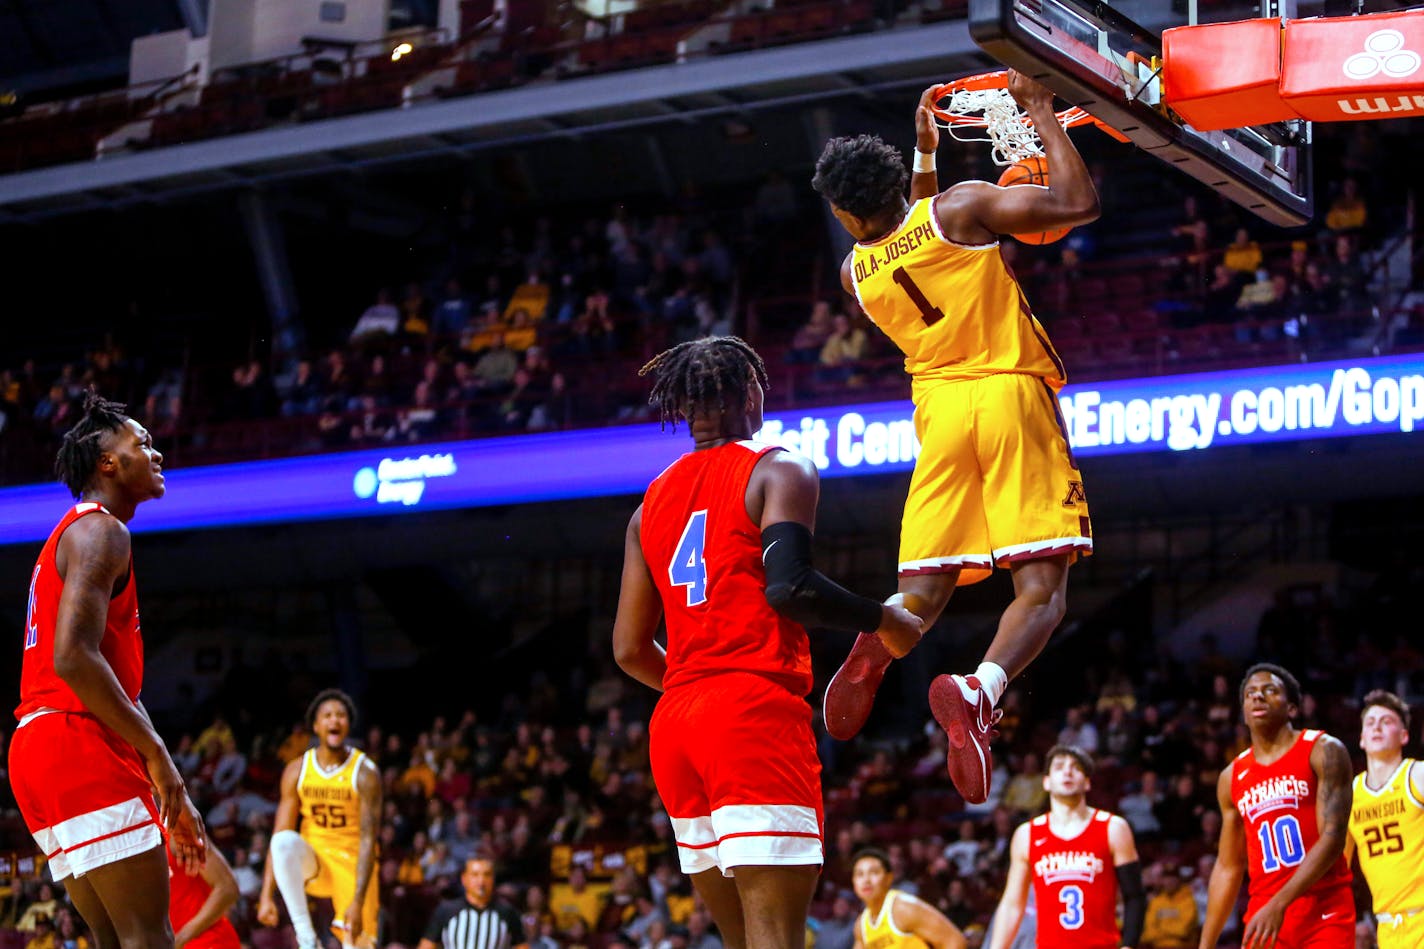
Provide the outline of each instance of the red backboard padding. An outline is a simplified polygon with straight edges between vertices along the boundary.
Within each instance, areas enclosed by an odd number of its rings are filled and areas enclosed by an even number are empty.
[[[1281,95],[1301,116],[1314,121],[1339,121],[1424,116],[1424,10],[1405,12],[1289,21],[1284,34]]]
[[[1162,90],[1164,100],[1194,129],[1206,131],[1263,124],[1301,117],[1282,98],[1280,91],[1281,67],[1281,28],[1279,19],[1263,18],[1241,21],[1172,28],[1162,34],[1163,61]]]

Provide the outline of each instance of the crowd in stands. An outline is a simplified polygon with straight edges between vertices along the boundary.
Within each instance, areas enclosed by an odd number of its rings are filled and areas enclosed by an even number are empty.
[[[747,336],[769,358],[773,408],[841,398],[847,389],[874,388],[877,396],[902,396],[908,388],[893,347],[840,291],[817,300],[807,267],[778,242],[822,228],[813,195],[798,195],[785,178],[771,174],[740,208],[673,201],[632,212],[621,204],[610,214],[534,218],[526,229],[458,224],[448,260],[408,282],[400,293],[373,284],[368,307],[309,327],[307,352],[279,362],[257,351],[234,363],[177,367],[136,364],[113,337],[78,360],[44,365],[33,359],[0,367],[0,475],[11,481],[37,477],[88,384],[135,406],[175,459],[213,460],[603,424],[646,417],[635,371],[640,362],[674,341],[731,330]],[[1266,241],[1244,223],[1250,216],[1213,195],[1188,195],[1174,219],[1166,205],[1124,243],[1121,220],[1079,229],[1057,244],[1033,249],[1005,239],[1001,248],[1075,379],[1194,370],[1243,363],[1327,358],[1424,346],[1424,307],[1384,289],[1382,261],[1397,230],[1347,165],[1324,199],[1323,227]],[[1107,214],[1125,218],[1135,192],[1094,165]],[[824,248],[812,247],[823,274],[836,273]],[[754,270],[781,258],[781,279]]]
[[[849,744],[823,739],[826,862],[807,941],[818,949],[850,949],[858,904],[849,888],[852,853],[871,843],[887,850],[900,887],[936,905],[980,946],[1002,888],[1014,826],[1045,808],[1041,756],[1053,743],[1073,743],[1091,752],[1099,764],[1088,803],[1121,812],[1134,828],[1152,896],[1142,949],[1194,947],[1220,826],[1214,791],[1219,770],[1249,742],[1236,695],[1244,664],[1228,660],[1206,636],[1192,657],[1179,659],[1146,637],[1113,636],[1097,648],[1073,640],[1059,647],[1051,680],[1018,682],[1006,697],[990,798],[983,805],[965,806],[946,777],[944,736],[926,714],[920,731],[898,732],[881,724]],[[386,799],[380,833],[381,945],[413,946],[440,897],[454,891],[463,859],[476,853],[497,858],[500,894],[521,911],[532,946],[655,949],[720,946],[707,914],[678,868],[670,827],[650,778],[648,716],[655,696],[620,673],[604,654],[575,669],[540,671],[527,685],[486,701],[489,711],[436,715],[416,734],[359,724],[353,737],[381,766]],[[1306,689],[1298,723],[1326,729],[1356,748],[1360,695],[1379,686],[1424,701],[1424,651],[1406,635],[1374,621],[1420,579],[1403,572],[1367,591],[1333,596],[1313,585],[1285,588],[1259,622],[1253,657],[1283,661]],[[256,926],[253,915],[282,766],[310,745],[304,722],[282,724],[281,702],[224,717],[221,698],[206,727],[192,727],[194,707],[158,715],[212,838],[235,866],[242,898],[232,915],[246,944],[261,949],[290,947],[290,930]],[[29,949],[84,949],[82,928],[56,888],[35,879],[15,887],[2,917]],[[10,848],[28,848],[11,801],[4,801]],[[425,709],[462,707],[433,695]],[[1018,946],[1032,945],[1032,923],[1027,919]]]

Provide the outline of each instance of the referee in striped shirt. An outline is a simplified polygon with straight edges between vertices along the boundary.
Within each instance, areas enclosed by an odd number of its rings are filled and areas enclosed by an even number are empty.
[[[481,856],[473,856],[466,860],[461,877],[465,897],[444,902],[435,910],[417,949],[529,949],[519,913],[512,907],[494,898],[495,874],[493,859]]]

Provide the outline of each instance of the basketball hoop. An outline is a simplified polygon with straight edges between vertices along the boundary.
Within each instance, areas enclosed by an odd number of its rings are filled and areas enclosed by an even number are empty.
[[[999,166],[1009,166],[1032,156],[1043,156],[1044,150],[1032,121],[1007,90],[1007,70],[964,77],[939,86],[935,91],[930,109],[940,125],[957,141],[991,143],[993,162]],[[1092,122],[1108,134],[1125,142],[1127,138],[1080,108],[1071,107],[1056,113],[1059,124],[1065,129]]]

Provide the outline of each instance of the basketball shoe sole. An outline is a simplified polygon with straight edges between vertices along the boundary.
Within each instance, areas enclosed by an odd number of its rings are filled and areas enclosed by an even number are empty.
[[[873,707],[876,692],[893,657],[877,633],[860,633],[851,651],[828,685],[823,700],[823,715],[828,733],[835,739],[844,741],[853,738],[863,728]]]

